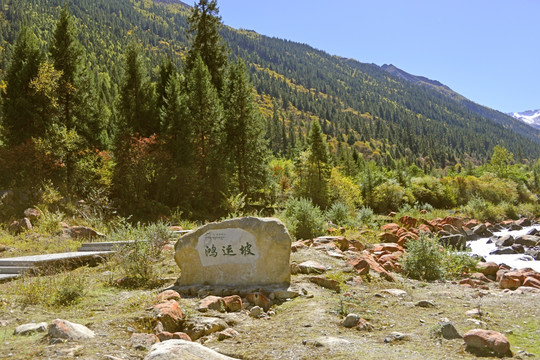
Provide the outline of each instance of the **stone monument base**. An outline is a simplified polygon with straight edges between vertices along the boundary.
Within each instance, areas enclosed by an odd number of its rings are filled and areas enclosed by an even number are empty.
[[[185,297],[194,297],[203,298],[210,295],[223,297],[224,296],[238,295],[242,297],[255,293],[263,293],[272,300],[278,300],[282,301],[304,295],[307,295],[307,291],[288,284],[283,284],[265,285],[257,286],[253,285],[247,286],[199,285],[180,285],[178,280],[173,287],[168,288],[175,291]]]

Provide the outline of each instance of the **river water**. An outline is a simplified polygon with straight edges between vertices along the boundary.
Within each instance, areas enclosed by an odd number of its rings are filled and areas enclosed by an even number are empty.
[[[485,258],[487,262],[494,262],[500,265],[500,264],[504,263],[510,267],[519,269],[524,268],[531,268],[540,273],[540,261],[535,261],[523,254],[497,255],[489,255],[489,253],[497,248],[495,242],[491,243],[487,243],[490,238],[482,238],[477,240],[467,242],[467,246],[471,248],[471,252]],[[532,228],[540,229],[540,226],[532,226],[530,227],[525,227],[520,230],[516,230],[512,231],[508,230],[504,230],[494,233],[494,235],[499,236],[510,234],[515,238],[519,236],[527,234]],[[528,257],[529,261],[526,260]]]

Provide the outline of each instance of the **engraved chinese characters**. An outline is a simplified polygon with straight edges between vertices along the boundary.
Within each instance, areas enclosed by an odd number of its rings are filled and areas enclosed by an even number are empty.
[[[244,230],[237,228],[229,228],[231,229],[209,230],[198,238],[197,248],[202,265],[207,266],[231,263],[236,264],[241,264],[254,263],[259,257],[259,253],[254,235]]]
[[[290,253],[291,239],[286,228],[278,219],[248,217],[227,220],[222,222],[208,224],[180,238],[175,247],[175,260],[181,270],[178,286],[202,285],[233,286],[238,287],[256,285],[284,285],[290,283]]]

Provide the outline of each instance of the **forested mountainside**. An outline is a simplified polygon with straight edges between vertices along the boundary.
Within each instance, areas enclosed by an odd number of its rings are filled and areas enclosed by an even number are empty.
[[[385,65],[380,68],[398,77],[422,86],[430,88],[443,94],[459,102],[473,112],[496,122],[504,126],[505,128],[510,129],[519,134],[538,141],[538,133],[535,129],[531,130],[530,124],[524,124],[521,122],[516,122],[514,117],[510,114],[506,114],[480,105],[470,100],[455,92],[447,86],[435,80],[428,79],[424,77],[410,74],[392,65]]]
[[[222,33],[233,56],[241,56],[248,65],[252,81],[258,92],[258,100],[267,119],[267,133],[273,152],[287,156],[306,133],[313,119],[319,119],[333,153],[348,149],[362,154],[365,158],[385,162],[389,159],[405,158],[408,162],[430,167],[442,167],[468,161],[483,163],[498,143],[516,154],[518,158],[536,158],[540,153],[540,133],[490,109],[482,107],[462,98],[450,97],[432,88],[421,86],[389,74],[380,67],[334,56],[306,45],[260,35],[255,32],[224,27]],[[79,37],[99,85],[102,104],[107,110],[102,113],[110,133],[114,131],[115,104],[121,72],[121,59],[129,41],[134,38],[143,43],[148,61],[154,70],[151,75],[157,78],[157,67],[163,56],[169,54],[179,67],[187,46],[186,23],[187,7],[183,3],[173,1],[95,0],[72,0],[68,7],[76,20],[79,30]],[[45,50],[60,9],[65,5],[65,0],[1,0],[1,26],[0,39],[2,43],[1,70],[6,69],[12,52],[12,46],[23,23],[32,26]]]

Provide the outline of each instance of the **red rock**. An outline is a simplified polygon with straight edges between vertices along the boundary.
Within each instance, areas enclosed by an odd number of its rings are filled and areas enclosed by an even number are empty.
[[[467,278],[460,281],[459,284],[462,286],[464,286],[472,288],[478,288],[488,290],[489,288],[483,281],[476,279]]]
[[[208,296],[200,300],[198,310],[202,312],[205,312],[209,310],[215,310],[223,312],[227,309],[225,309],[225,304],[223,298],[215,296]]]
[[[471,229],[478,225],[479,225],[479,224],[478,220],[474,219],[473,220],[467,221],[467,222],[463,224],[463,226],[468,228]]]
[[[501,275],[499,282],[499,284],[500,288],[505,289],[509,289],[514,290],[516,289],[523,284],[524,278],[523,274],[517,271],[509,271]]]
[[[458,229],[462,228],[464,224],[464,220],[461,218],[448,216],[443,219],[443,224],[447,224],[452,226]]]
[[[184,230],[182,226],[169,226],[169,230],[174,232],[175,231],[182,231]]]
[[[347,264],[352,266],[359,274],[360,275],[367,275],[369,272],[370,268],[369,264],[365,259],[361,258],[351,258],[347,260]]]
[[[348,265],[352,265],[361,275],[366,275],[369,271],[369,269],[373,270],[388,281],[395,281],[392,275],[381,266],[376,261],[370,253],[366,251],[363,251],[359,258],[350,258],[347,262]],[[367,266],[367,271],[365,270]]]
[[[228,328],[220,332],[218,332],[217,336],[219,341],[232,338],[239,335],[239,333],[235,330],[232,328]]]
[[[180,294],[177,292],[173,290],[167,290],[163,292],[162,292],[156,296],[154,300],[154,304],[158,304],[169,300],[180,300],[181,298]]]
[[[187,341],[192,341],[192,340],[188,334],[181,332],[176,332],[172,333],[170,332],[164,331],[157,334],[157,336],[160,341],[164,341],[174,339],[186,340]]]
[[[404,248],[399,245],[400,244],[392,243],[380,243],[382,244],[377,244],[370,250],[373,252],[382,252],[387,251],[391,253],[398,251],[404,252]]]
[[[432,233],[432,227],[430,225],[426,224],[420,224],[418,227],[418,232],[431,233]]]
[[[177,302],[173,300],[168,300],[170,301],[163,302],[154,306],[154,315],[157,320],[161,322],[165,331],[168,331],[173,333],[180,330],[182,323],[184,319],[184,315],[181,311]]]
[[[483,274],[487,276],[492,275],[492,276],[496,276],[498,271],[499,271],[499,267],[496,263],[492,262],[481,262],[477,264],[477,270]]]
[[[388,223],[390,224],[386,224],[380,229],[384,232],[393,233],[395,234],[401,227],[401,226],[395,223]]]
[[[499,356],[503,356],[510,355],[510,344],[507,338],[502,334],[496,331],[480,329],[473,329],[464,334],[463,338],[469,350],[484,352],[492,352]]]
[[[403,228],[401,228],[394,234],[398,237],[400,237],[407,233],[407,229]]]
[[[340,285],[338,281],[332,279],[328,279],[324,277],[312,276],[313,277],[309,277],[309,281],[314,283],[320,286],[334,291],[338,293],[341,291]]]
[[[243,306],[242,300],[240,296],[236,295],[232,295],[232,296],[223,297],[223,301],[227,312],[236,312],[242,310]]]
[[[260,292],[255,292],[257,293],[253,293],[246,295],[246,300],[255,306],[259,306],[265,310],[263,311],[266,311],[273,305],[272,301],[263,294]]]
[[[389,254],[382,255],[382,256],[378,258],[378,262],[381,264],[383,264],[387,262],[391,262],[392,263],[396,262],[403,253],[399,251],[397,251],[397,252]]]
[[[468,275],[471,279],[478,280],[484,283],[487,283],[491,281],[482,273],[472,273]]]
[[[297,252],[299,249],[307,247],[306,246],[306,244],[302,241],[299,240],[291,244],[291,251],[293,252]]]
[[[540,289],[540,280],[537,279],[532,277],[526,277],[524,281],[522,286],[532,287],[535,288]]]

